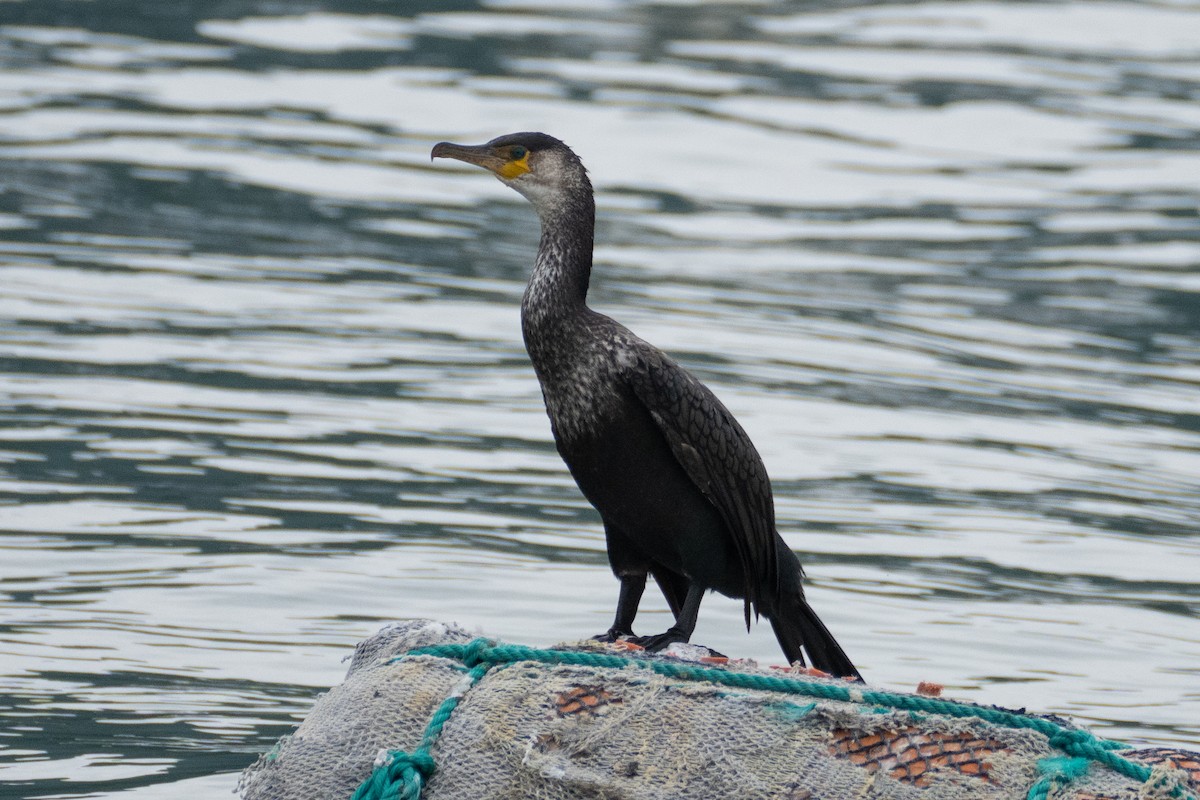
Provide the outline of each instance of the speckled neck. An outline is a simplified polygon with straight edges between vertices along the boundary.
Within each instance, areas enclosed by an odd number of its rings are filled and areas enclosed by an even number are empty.
[[[538,207],[542,233],[534,268],[522,300],[522,326],[527,349],[539,373],[558,355],[555,351],[570,346],[567,331],[587,310],[586,301],[592,263],[595,209],[590,187],[585,191],[578,191],[563,202]]]

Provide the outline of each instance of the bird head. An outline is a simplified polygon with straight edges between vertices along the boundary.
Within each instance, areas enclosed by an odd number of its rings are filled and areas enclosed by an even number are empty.
[[[540,213],[552,208],[559,207],[582,194],[591,199],[591,187],[586,171],[577,155],[561,141],[544,133],[524,132],[505,135],[481,145],[463,145],[446,142],[439,143],[432,149],[431,158],[450,158],[485,168],[491,172],[502,182],[528,198]]]

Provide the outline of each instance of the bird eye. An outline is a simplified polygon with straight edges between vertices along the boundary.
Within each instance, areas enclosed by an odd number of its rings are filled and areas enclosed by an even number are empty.
[[[521,160],[526,156],[528,152],[526,148],[522,146],[516,146],[512,148],[510,155],[513,160]]]

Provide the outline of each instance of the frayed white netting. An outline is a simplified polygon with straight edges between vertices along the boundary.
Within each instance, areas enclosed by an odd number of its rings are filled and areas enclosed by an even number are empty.
[[[630,657],[588,642],[549,651],[480,642],[457,626],[421,621],[390,625],[357,647],[345,682],[321,697],[299,728],[245,771],[238,789],[246,800],[305,800],[415,798],[426,800],[679,800],[683,798],[746,800],[857,800],[861,798],[945,800],[1127,800],[1157,798],[1195,799],[1200,755],[1174,750],[1118,750],[1063,721],[911,695],[877,692],[858,684],[736,664],[721,667],[663,655]],[[405,654],[432,647],[440,654]]]

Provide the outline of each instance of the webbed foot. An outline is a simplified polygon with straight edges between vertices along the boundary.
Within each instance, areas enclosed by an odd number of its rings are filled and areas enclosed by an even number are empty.
[[[660,634],[648,636],[630,638],[632,642],[642,647],[649,652],[658,652],[675,643],[689,643],[690,637],[682,632],[672,628]]]
[[[591,640],[606,643],[612,643],[620,641],[623,638],[638,639],[631,630],[623,630],[614,626],[604,633],[591,637]]]

